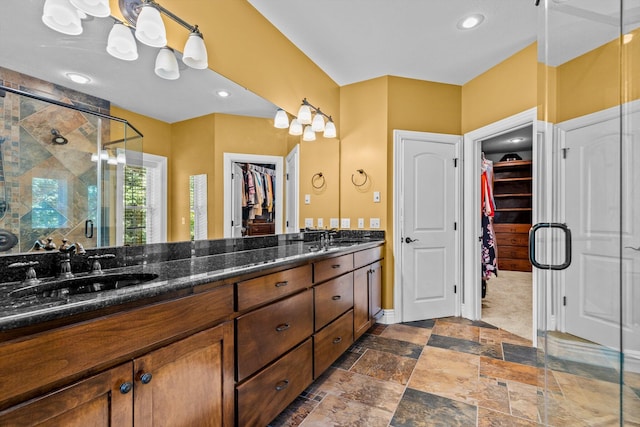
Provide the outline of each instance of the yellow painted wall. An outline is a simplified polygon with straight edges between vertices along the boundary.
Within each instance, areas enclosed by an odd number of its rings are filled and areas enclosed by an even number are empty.
[[[505,118],[534,107],[538,104],[537,93],[537,42],[529,46],[482,74],[471,80],[462,86],[462,133],[466,133]]]

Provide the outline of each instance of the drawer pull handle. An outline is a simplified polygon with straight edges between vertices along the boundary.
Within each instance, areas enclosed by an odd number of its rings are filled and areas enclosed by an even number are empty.
[[[336,295],[332,297],[332,300],[336,301],[341,300],[341,295]]]
[[[281,332],[286,330],[290,328],[290,325],[287,323],[282,324],[278,325],[275,329],[277,332]]]
[[[283,287],[288,285],[288,281],[281,281],[283,282],[279,282],[275,284],[275,287]]]
[[[281,391],[287,388],[289,384],[289,380],[285,380],[278,382],[275,386],[275,390],[277,391]]]
[[[120,385],[119,389],[122,394],[126,394],[130,392],[132,389],[133,388],[133,384],[130,382],[124,382],[124,383]]]
[[[333,340],[333,344],[337,344],[341,342],[342,341],[342,337],[338,337]]]
[[[336,269],[341,267],[341,265],[339,264],[335,264],[331,266],[333,269]]]

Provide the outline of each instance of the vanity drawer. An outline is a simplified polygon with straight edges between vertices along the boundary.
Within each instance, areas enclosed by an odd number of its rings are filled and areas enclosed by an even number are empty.
[[[303,292],[241,316],[236,319],[237,380],[240,381],[257,371],[302,341],[313,333],[313,291],[310,289]]]
[[[314,289],[315,303],[315,331],[319,330],[343,313],[353,307],[353,272],[350,273],[316,286]]]
[[[243,384],[237,386],[238,426],[265,426],[283,410],[307,387],[312,383],[312,341],[310,339]]]
[[[243,311],[251,307],[275,300],[279,298],[311,286],[312,284],[312,265],[307,265],[271,274],[243,281],[237,283],[237,305],[238,311]]]
[[[314,335],[314,379],[321,375],[336,359],[346,351],[353,342],[353,310],[350,310],[325,328]]]
[[[354,268],[358,268],[372,263],[381,259],[382,259],[382,246],[378,246],[380,247],[373,248],[358,252],[354,253]]]
[[[314,263],[314,283],[319,283],[353,270],[353,253],[328,259]]]

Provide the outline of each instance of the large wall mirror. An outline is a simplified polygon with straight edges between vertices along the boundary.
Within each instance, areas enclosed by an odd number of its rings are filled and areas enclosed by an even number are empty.
[[[178,59],[180,78],[167,81],[153,74],[158,49],[137,43],[139,57],[134,61],[119,60],[106,53],[107,40],[114,24],[111,18],[88,17],[81,20],[82,34],[64,35],[45,26],[42,20],[44,0],[5,0],[0,7],[10,18],[0,28],[0,67],[2,83],[7,86],[119,118],[133,112],[127,119],[132,126],[71,111],[59,106],[54,107],[11,93],[0,99],[0,106],[13,112],[3,116],[3,130],[0,134],[0,156],[4,168],[0,177],[0,241],[18,240],[11,249],[0,248],[0,256],[30,250],[35,240],[46,238],[77,240],[92,223],[81,214],[74,223],[62,221],[58,216],[77,207],[80,200],[91,208],[91,186],[66,187],[65,191],[50,188],[49,182],[24,183],[24,174],[37,165],[47,171],[46,159],[52,151],[61,160],[61,170],[54,175],[84,182],[86,175],[101,173],[89,159],[107,142],[123,140],[108,147],[113,158],[112,195],[94,210],[125,228],[138,226],[149,218],[128,218],[113,205],[116,199],[138,200],[122,186],[129,182],[132,189],[141,178],[124,166],[117,166],[118,153],[123,159],[128,152],[151,153],[150,157],[166,175],[155,181],[153,191],[163,193],[158,203],[166,203],[166,239],[170,241],[188,240],[193,237],[224,238],[224,212],[225,196],[223,169],[224,152],[281,157],[283,166],[282,205],[277,210],[281,224],[272,232],[285,232],[303,228],[311,217],[314,227],[339,217],[339,141],[321,139],[309,144],[272,125],[276,106],[210,69],[194,69],[182,64],[179,45],[174,53]],[[37,189],[58,218],[60,227],[33,228],[33,222],[20,198]],[[140,240],[122,238],[116,226],[103,228],[91,219],[96,230],[102,230],[102,238],[84,239],[86,247],[109,246],[162,240],[163,236],[145,236]],[[205,217],[206,231],[195,229],[191,217],[199,212],[201,220],[203,207],[194,208],[191,189],[196,187],[207,200]],[[319,172],[326,178],[323,186],[312,185],[313,175]],[[69,144],[52,145],[56,130]],[[45,193],[58,195],[57,205],[50,204]],[[85,84],[79,84],[74,73],[91,79]],[[223,89],[232,94],[223,100],[215,93]],[[43,111],[36,121],[27,119],[33,113]],[[287,220],[290,215],[298,215],[297,225]],[[151,208],[144,214],[154,215]]]

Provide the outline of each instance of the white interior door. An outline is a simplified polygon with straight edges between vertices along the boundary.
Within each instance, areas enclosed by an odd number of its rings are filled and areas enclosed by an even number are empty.
[[[573,234],[572,251],[572,264],[565,272],[565,330],[572,334],[615,349],[620,349],[620,323],[622,319],[624,348],[634,351],[640,350],[640,234],[640,145],[640,131],[621,136],[619,115],[614,112],[612,117],[604,119],[597,115],[566,131],[564,135],[565,158],[562,162],[565,175],[565,206],[566,222]],[[636,122],[640,121],[640,113],[634,113],[632,120]]]
[[[234,162],[232,168],[233,172],[232,173],[231,200],[232,223],[231,224],[231,237],[242,237],[242,201],[243,171],[240,164]]]
[[[402,321],[411,321],[456,315],[456,267],[460,262],[456,242],[458,185],[456,177],[457,153],[459,137],[448,135],[426,134],[410,132],[400,139],[401,151],[399,168],[401,179],[401,234],[401,259]]]
[[[286,213],[285,228],[287,233],[299,232],[299,148],[299,144],[297,144],[286,157],[285,171],[286,181]]]

